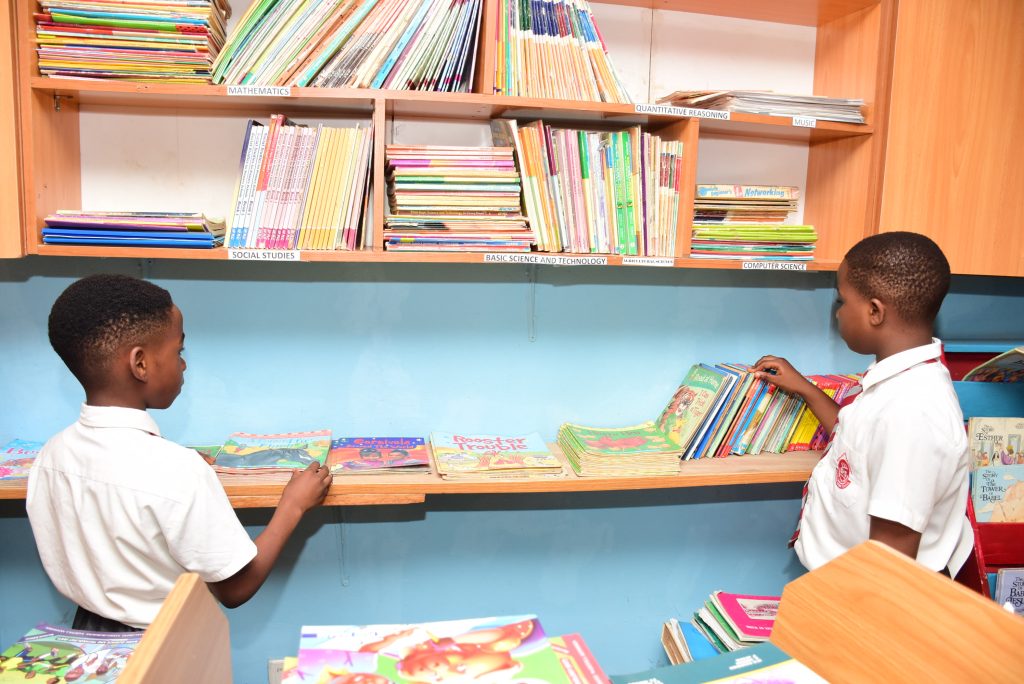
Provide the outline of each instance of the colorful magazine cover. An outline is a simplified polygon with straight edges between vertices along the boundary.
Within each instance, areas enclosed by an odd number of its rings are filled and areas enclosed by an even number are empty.
[[[41,623],[0,654],[0,683],[34,681],[56,684],[67,682],[88,682],[101,683],[114,682],[124,669],[126,663],[142,636],[143,632],[117,633],[106,633],[69,629]]]
[[[17,479],[26,478],[34,460],[45,443],[18,439],[14,439],[6,444],[0,452],[0,480]]]
[[[327,462],[332,474],[361,474],[395,472],[419,472],[429,469],[430,458],[424,439],[419,437],[342,437],[333,440]]]
[[[534,614],[413,624],[392,624],[361,626],[304,626],[301,633],[297,670],[301,680],[310,684],[438,684],[442,682],[486,682],[490,684],[505,682],[545,682],[556,684],[571,682]]]
[[[464,475],[471,476],[494,474],[521,474],[525,476],[532,472],[559,474],[564,473],[560,462],[537,432],[519,436],[508,436],[484,434],[467,435],[441,432],[435,432],[430,435],[431,446],[438,473],[445,477]]]
[[[657,427],[661,430],[684,452],[709,413],[713,409],[726,381],[726,373],[702,364],[694,364],[656,422]]]
[[[315,462],[325,465],[331,444],[331,433],[329,430],[275,434],[263,434],[233,433],[216,456],[214,467],[222,472],[244,472],[256,470],[302,469]]]

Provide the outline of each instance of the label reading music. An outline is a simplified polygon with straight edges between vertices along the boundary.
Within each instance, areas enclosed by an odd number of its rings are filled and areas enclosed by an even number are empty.
[[[795,127],[816,128],[816,119],[812,117],[808,117],[794,116],[792,119],[792,125]]]

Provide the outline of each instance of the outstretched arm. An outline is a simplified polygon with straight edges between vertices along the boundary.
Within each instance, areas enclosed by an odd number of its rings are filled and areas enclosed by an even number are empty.
[[[914,530],[899,523],[882,518],[871,516],[869,538],[886,544],[894,549],[903,553],[911,558],[916,559],[922,535]]]
[[[769,355],[759,359],[753,368],[756,377],[767,381],[785,391],[800,396],[820,422],[826,431],[830,432],[835,426],[838,420],[839,406],[835,401],[803,376],[784,358]]]

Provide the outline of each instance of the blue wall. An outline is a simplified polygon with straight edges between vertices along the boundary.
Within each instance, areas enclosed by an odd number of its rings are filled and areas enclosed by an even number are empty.
[[[233,431],[285,431],[329,427],[337,434],[426,435],[431,429],[507,433],[537,431],[550,440],[563,420],[615,427],[655,417],[692,362],[755,359],[765,353],[784,354],[803,372],[861,371],[869,360],[848,352],[830,322],[833,274],[679,270],[447,265],[262,264],[29,258],[0,263],[0,440],[46,438],[75,419],[83,392],[49,348],[45,328],[50,303],[75,277],[110,270],[145,276],[168,288],[185,315],[187,371],[184,392],[172,408],[154,415],[168,438],[183,442],[219,441]],[[267,659],[294,653],[300,624],[398,622],[536,611],[549,633],[581,631],[608,672],[620,673],[665,663],[657,637],[662,620],[688,616],[712,589],[774,593],[802,571],[785,543],[798,510],[799,484],[620,493],[432,497],[421,506],[318,509],[307,517],[266,586],[248,605],[230,612],[236,682],[264,682]],[[9,644],[38,620],[67,622],[72,608],[50,586],[41,569],[21,501],[0,503],[0,643]],[[1024,280],[958,277],[939,320],[940,334],[948,338],[1024,338]],[[253,535],[268,521],[269,510],[239,513]]]

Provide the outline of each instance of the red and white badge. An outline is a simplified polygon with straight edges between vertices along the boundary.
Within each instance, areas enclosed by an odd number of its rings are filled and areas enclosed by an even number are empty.
[[[843,453],[840,457],[837,463],[835,481],[836,486],[840,489],[845,489],[850,485],[851,467],[845,453]]]

